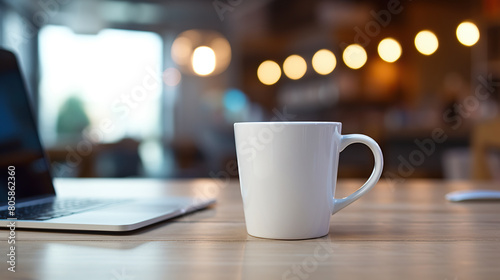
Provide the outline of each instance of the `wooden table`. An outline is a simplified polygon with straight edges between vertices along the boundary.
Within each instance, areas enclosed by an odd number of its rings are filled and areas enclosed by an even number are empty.
[[[0,274],[0,279],[104,279],[108,280],[159,279],[365,279],[500,279],[500,202],[476,203],[452,203],[445,201],[444,196],[449,191],[476,188],[500,189],[498,184],[473,184],[469,182],[450,182],[423,180],[411,180],[395,187],[382,181],[369,194],[332,217],[330,235],[319,239],[296,241],[281,241],[260,239],[246,235],[242,204],[237,181],[225,182],[208,179],[184,181],[169,181],[133,179],[125,180],[100,180],[94,179],[73,181],[66,179],[55,182],[60,195],[101,192],[105,196],[121,197],[130,196],[142,197],[193,193],[218,196],[218,204],[212,208],[127,234],[90,234],[59,232],[17,231],[17,273],[8,272],[6,263],[7,231],[1,231],[0,246],[3,257]],[[357,180],[344,180],[339,183],[337,194],[344,195],[355,190],[362,182]]]

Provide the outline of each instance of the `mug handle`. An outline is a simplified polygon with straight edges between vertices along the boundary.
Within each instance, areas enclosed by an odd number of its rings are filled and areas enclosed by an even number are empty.
[[[363,186],[349,196],[339,199],[333,198],[334,201],[332,215],[339,211],[358,199],[363,195],[367,193],[370,189],[374,187],[380,178],[383,168],[383,157],[382,152],[378,144],[371,138],[365,135],[359,134],[350,134],[348,135],[342,135],[340,145],[340,152],[342,152],[345,148],[351,144],[358,143],[364,144],[369,147],[372,152],[374,156],[374,167],[370,177],[364,184]]]

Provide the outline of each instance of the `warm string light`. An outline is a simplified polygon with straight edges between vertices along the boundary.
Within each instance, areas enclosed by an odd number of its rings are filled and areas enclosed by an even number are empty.
[[[306,62],[301,56],[297,55],[291,55],[284,61],[283,66],[283,70],[286,76],[291,79],[293,80],[297,80],[304,76],[307,70],[307,66]]]
[[[367,54],[365,50],[361,45],[356,44],[352,44],[348,46],[347,46],[343,53],[343,58],[344,62],[349,68],[354,69],[358,69],[360,68],[366,63],[367,59]]]
[[[329,74],[335,69],[337,61],[335,55],[330,51],[326,49],[321,49],[315,53],[312,59],[312,64],[313,68],[318,74],[325,75]]]
[[[313,56],[311,60],[312,67],[316,73],[323,75],[327,75],[333,72],[337,64],[337,60],[334,53],[326,49],[319,49]],[[360,44],[351,44],[344,49],[342,56],[345,65],[352,69],[361,69],[366,63],[368,58],[366,50]],[[430,30],[422,30],[416,34],[414,41],[415,47],[419,53],[429,56],[435,53],[439,47],[439,41],[437,36]],[[391,63],[395,62],[402,56],[402,48],[400,43],[394,38],[385,38],[379,42],[377,49],[379,57],[386,62]],[[290,56],[283,62],[283,71],[286,76],[293,80],[297,80],[303,77],[307,71],[307,62],[300,56],[296,54]],[[480,33],[478,28],[473,22],[465,21],[458,25],[456,31],[456,35],[459,42],[466,46],[472,46],[477,43],[480,37]],[[270,85],[274,84],[281,78],[281,69],[278,63],[270,60],[262,62],[259,67],[257,73],[259,79],[263,84]]]
[[[421,53],[425,55],[430,55],[434,53],[438,48],[439,44],[437,36],[432,32],[428,30],[423,30],[418,33],[415,37],[415,38],[414,42],[417,50]]]
[[[392,38],[386,38],[381,41],[378,46],[378,53],[382,60],[386,61],[387,62],[392,63],[398,60],[402,54],[402,50],[401,46],[398,41]]]
[[[271,60],[267,60],[267,61],[262,62],[258,68],[257,73],[258,78],[261,82],[262,83],[266,85],[272,85],[274,84],[280,79],[281,75],[281,70],[279,64]]]
[[[465,21],[461,23],[460,23],[456,31],[456,36],[460,43],[466,46],[472,46],[477,43],[480,37],[480,33],[478,28],[474,23],[466,21]]]

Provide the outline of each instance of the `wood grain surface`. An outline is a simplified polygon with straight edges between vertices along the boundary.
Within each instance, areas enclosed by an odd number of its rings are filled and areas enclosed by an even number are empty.
[[[61,179],[56,181],[58,195],[66,196],[97,194],[108,197],[154,197],[183,194],[217,196],[218,202],[211,208],[132,232],[117,234],[17,230],[16,273],[7,271],[7,230],[0,231],[1,264],[0,279],[129,279],[334,279],[500,279],[500,202],[452,203],[446,201],[444,195],[450,191],[476,188],[487,189],[500,189],[499,183],[479,183],[460,181],[409,180],[398,185],[383,180],[368,194],[332,217],[329,235],[322,238],[297,241],[266,240],[248,236],[245,227],[243,209],[238,182],[208,179],[169,181],[146,179],[127,179],[123,180],[87,179],[81,180]],[[337,196],[347,196],[363,183],[359,180],[341,180],[337,188]]]

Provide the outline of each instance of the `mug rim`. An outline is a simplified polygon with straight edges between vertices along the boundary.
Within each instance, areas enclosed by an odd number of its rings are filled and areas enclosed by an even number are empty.
[[[235,122],[234,125],[273,125],[277,124],[284,125],[333,125],[331,124],[337,125],[341,125],[342,123],[341,122],[321,121],[281,121],[275,122],[277,121],[272,121],[266,122],[268,121],[263,121],[261,122]]]

